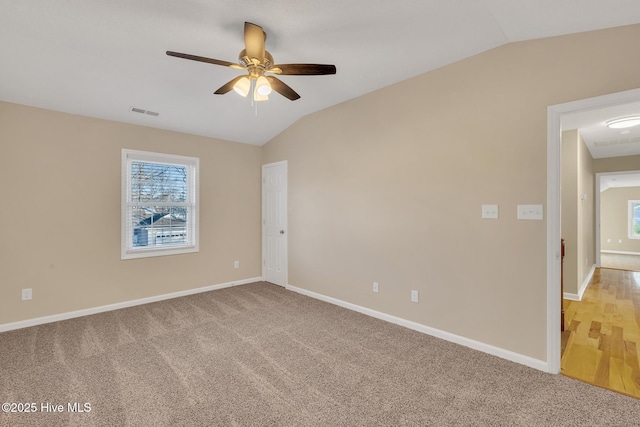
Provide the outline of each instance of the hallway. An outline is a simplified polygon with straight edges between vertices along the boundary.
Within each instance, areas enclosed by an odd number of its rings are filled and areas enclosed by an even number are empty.
[[[598,268],[595,273],[584,294],[582,301],[564,300],[566,330],[562,334],[562,347],[561,374],[640,399],[640,361],[638,351],[640,340],[640,272]]]

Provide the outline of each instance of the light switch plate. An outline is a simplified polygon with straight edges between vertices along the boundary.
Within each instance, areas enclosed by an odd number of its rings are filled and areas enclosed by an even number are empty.
[[[543,212],[543,205],[517,205],[517,219],[526,220],[543,220],[544,217]]]
[[[498,219],[499,217],[499,206],[497,205],[482,205],[482,218],[485,219]]]

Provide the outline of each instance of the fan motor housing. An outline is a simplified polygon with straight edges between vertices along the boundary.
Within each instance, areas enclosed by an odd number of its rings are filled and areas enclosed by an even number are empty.
[[[239,58],[240,64],[248,68],[254,67],[258,67],[268,70],[274,63],[273,58],[269,51],[264,50],[264,57],[261,61],[259,58],[249,58],[246,52],[246,48],[239,53]]]

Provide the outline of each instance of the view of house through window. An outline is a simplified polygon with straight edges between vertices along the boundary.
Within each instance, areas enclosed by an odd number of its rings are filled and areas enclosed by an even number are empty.
[[[198,159],[179,156],[123,150],[123,184],[123,237],[122,258],[134,258],[197,251],[197,203],[196,192]]]
[[[629,238],[640,239],[640,200],[629,200]]]

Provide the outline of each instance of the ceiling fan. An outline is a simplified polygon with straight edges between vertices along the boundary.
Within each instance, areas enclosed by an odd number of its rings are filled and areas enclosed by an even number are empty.
[[[276,77],[269,74],[286,75],[321,75],[336,74],[336,69],[335,65],[317,64],[286,64],[274,65],[273,57],[265,48],[266,34],[261,27],[253,23],[245,22],[244,27],[244,35],[245,49],[240,52],[239,57],[240,63],[236,64],[231,62],[171,51],[166,51],[167,55],[201,62],[230,67],[235,69],[248,71],[248,75],[238,76],[225,84],[213,93],[220,95],[225,94],[233,90],[245,97],[252,92],[255,101],[263,101],[268,99],[268,95],[274,90],[292,101],[300,98],[299,94],[286,84]]]

